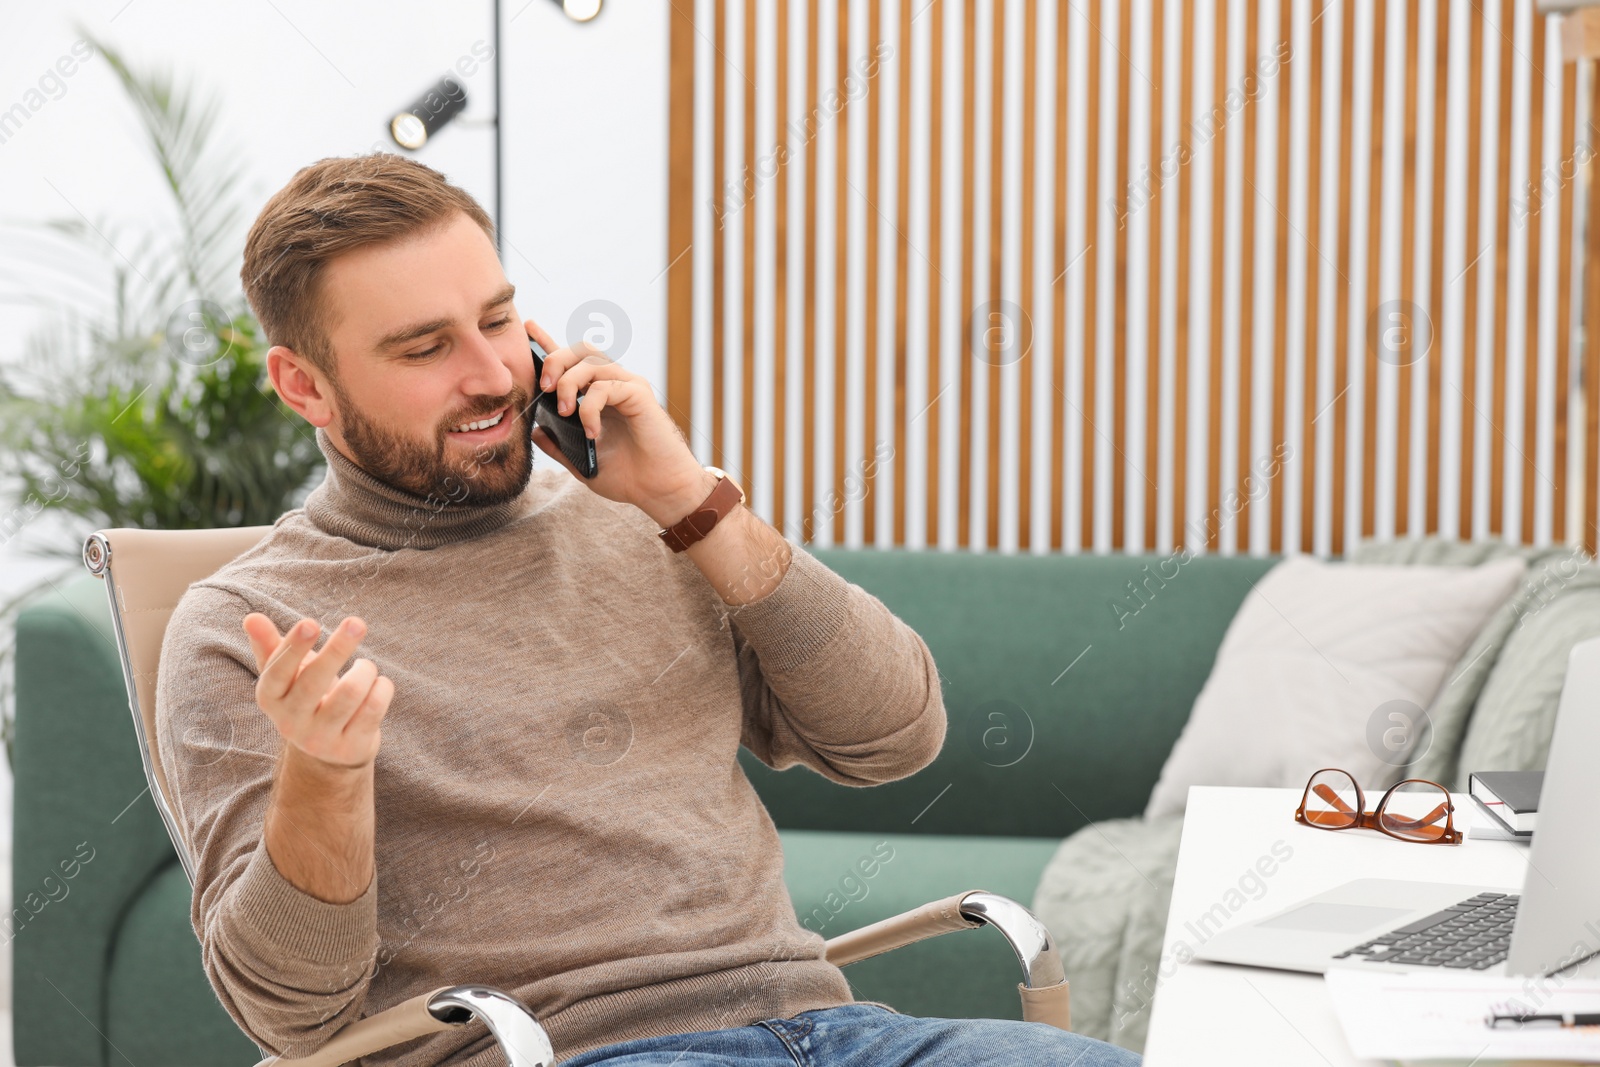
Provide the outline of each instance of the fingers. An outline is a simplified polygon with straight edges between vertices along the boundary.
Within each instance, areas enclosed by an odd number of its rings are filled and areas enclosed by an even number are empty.
[[[275,703],[283,700],[296,679],[301,664],[312,647],[320,630],[314,620],[302,619],[289,630],[270,653],[261,668],[257,685],[258,701]],[[277,627],[268,620],[268,624],[275,632]]]
[[[545,349],[546,355],[543,361],[543,375],[534,383],[536,391],[556,391],[561,402],[559,408],[561,414],[572,410],[577,393],[594,375],[574,379],[572,384],[562,388],[572,370],[581,365],[597,368],[617,368],[617,364],[602,350],[586,342],[580,342],[575,345],[558,347],[555,341],[531,319],[524,322],[527,333]],[[600,373],[600,377],[626,377],[625,371],[620,374]]]
[[[357,617],[346,617],[318,653],[311,651],[321,630],[314,619],[301,619],[282,637],[261,668],[257,684],[257,696],[265,711],[269,705],[291,705],[285,709],[308,713],[333,684],[336,671],[351,655],[365,632],[365,623]],[[269,632],[276,633],[276,626],[263,616],[263,623],[252,622],[252,643]]]
[[[307,711],[314,708],[320,700],[334,685],[338,670],[355,651],[366,631],[365,623],[357,617],[345,617],[327,640],[322,648],[300,672],[293,684],[291,701]]]
[[[376,664],[368,658],[357,659],[341,677],[337,672],[359,645],[367,630],[364,621],[354,616],[344,618],[318,651],[312,650],[322,630],[314,619],[301,619],[281,635],[270,618],[259,612],[250,612],[242,623],[261,668],[257,683],[257,702],[287,741],[306,754],[327,763],[345,767],[360,767],[375,759],[378,742],[377,724],[386,712],[394,692],[394,682],[380,675]]]
[[[543,361],[541,378],[534,385],[539,392],[553,392],[565,369],[576,360],[571,358],[570,350],[563,348],[556,348],[541,341],[546,350],[546,356]]]
[[[268,660],[281,642],[282,636],[273,622],[261,613],[252,611],[243,619],[243,627],[249,639],[256,662],[258,673],[264,669]]]
[[[395,691],[393,681],[385,675],[379,675],[367,693],[362,703],[350,717],[345,725],[343,735],[347,741],[361,738],[369,731],[375,732],[387,711]]]
[[[611,388],[619,383],[611,381],[596,381],[585,394],[585,403],[580,406],[579,415],[588,437],[598,440],[602,426],[601,415],[611,395]]]
[[[376,756],[379,742],[378,726],[394,693],[393,681],[378,674],[376,665],[368,658],[358,659],[323,699],[313,714],[296,723],[289,740],[305,753],[323,762],[342,767],[358,767],[370,763]]]
[[[558,414],[567,414],[575,410],[578,394],[593,383],[603,380],[629,381],[633,375],[597,350],[584,343],[575,348],[562,351],[562,361],[557,364],[554,355],[545,364],[547,376],[554,375]]]
[[[379,676],[376,665],[369,658],[359,658],[321,700],[312,717],[313,729],[322,734],[336,736],[344,731],[350,719],[367,698]]]
[[[545,350],[547,354],[552,356],[556,353],[558,346],[548,333],[533,320],[529,318],[524,324],[529,336],[533,338]]]

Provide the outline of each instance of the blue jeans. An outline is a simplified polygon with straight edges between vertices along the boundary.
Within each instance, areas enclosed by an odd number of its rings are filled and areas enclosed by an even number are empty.
[[[806,1011],[786,1019],[769,1019],[739,1027],[633,1040],[597,1048],[560,1063],[560,1067],[876,1067],[1137,1067],[1142,1058],[1137,1053],[1039,1023],[998,1020],[927,1018],[903,1015],[875,1005],[856,1003]]]

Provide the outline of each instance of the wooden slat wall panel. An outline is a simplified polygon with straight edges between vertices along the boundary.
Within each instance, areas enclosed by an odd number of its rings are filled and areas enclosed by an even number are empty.
[[[1302,292],[1304,331],[1299,340],[1302,357],[1302,395],[1301,448],[1294,465],[1301,492],[1300,522],[1301,540],[1297,547],[1286,537],[1284,549],[1300,548],[1304,553],[1314,550],[1316,525],[1316,483],[1318,436],[1317,422],[1324,411],[1318,388],[1320,341],[1323,318],[1318,315],[1326,248],[1322,225],[1324,115],[1323,98],[1325,41],[1333,23],[1326,19],[1321,33],[1313,26],[1306,27],[1302,39],[1308,55],[1309,74],[1301,89],[1306,103],[1299,109],[1307,121],[1305,178],[1301,182],[1305,199],[1304,229],[1307,234],[1305,254],[1301,258],[1306,275]]]
[[[1589,163],[1600,84],[1592,64],[1561,62],[1559,15],[1542,16],[1525,0],[684,0],[672,15],[667,389],[669,408],[702,460],[729,468],[767,519],[798,542],[1010,551],[1198,551],[1342,555],[1363,539],[1429,535],[1595,546],[1600,510],[1600,380],[1582,337],[1600,337],[1600,224]]]
[[[1445,175],[1449,172],[1446,135],[1449,127],[1450,77],[1455,68],[1450,61],[1450,32],[1452,21],[1449,5],[1436,5],[1435,39],[1435,63],[1431,87],[1434,98],[1431,168],[1432,173],[1427,315],[1430,323],[1443,323],[1443,297],[1446,286],[1441,284],[1438,273],[1443,261],[1443,250],[1447,221]],[[1426,482],[1423,488],[1424,532],[1437,532],[1440,519],[1440,473],[1443,385],[1440,361],[1429,359],[1421,369],[1427,374]],[[1435,329],[1429,341],[1442,347],[1442,335]]]

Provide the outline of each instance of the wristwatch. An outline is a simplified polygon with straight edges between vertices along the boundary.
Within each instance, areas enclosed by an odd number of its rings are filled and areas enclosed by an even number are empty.
[[[659,536],[675,552],[682,552],[705,537],[725,515],[747,499],[743,489],[721,469],[707,464],[704,469],[717,476],[718,480],[706,499],[690,514],[671,527],[660,531]]]

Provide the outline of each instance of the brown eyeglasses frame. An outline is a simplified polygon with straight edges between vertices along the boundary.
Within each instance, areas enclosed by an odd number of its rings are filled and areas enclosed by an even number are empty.
[[[1316,771],[1308,778],[1300,804],[1295,813],[1295,822],[1308,827],[1328,831],[1352,829],[1372,829],[1401,841],[1423,844],[1460,844],[1465,836],[1453,826],[1454,804],[1448,789],[1441,784],[1428,779],[1410,778],[1396,783],[1386,790],[1373,811],[1366,810],[1364,793],[1354,775],[1340,768],[1323,768]],[[1401,787],[1410,783],[1426,784],[1439,789],[1445,796],[1444,808],[1446,817],[1445,831],[1439,838],[1431,839],[1403,836],[1384,827],[1379,816],[1393,793]],[[1343,774],[1351,783],[1355,790],[1357,805],[1354,821],[1346,826],[1319,825],[1306,817],[1306,806],[1312,786],[1319,775],[1329,772]]]

